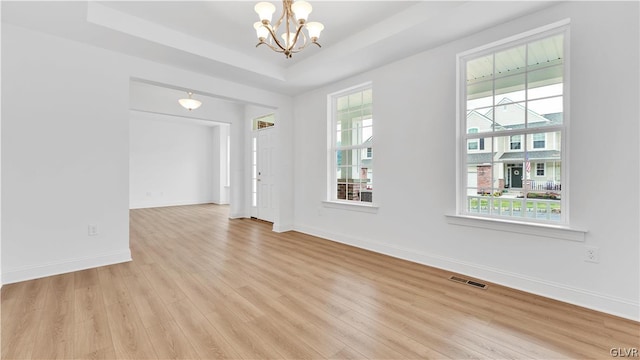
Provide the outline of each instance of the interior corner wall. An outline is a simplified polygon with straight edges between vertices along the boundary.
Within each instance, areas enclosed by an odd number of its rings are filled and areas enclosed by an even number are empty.
[[[639,4],[635,2],[564,2],[402,60],[295,97],[294,158],[295,210],[294,229],[341,242],[463,274],[635,320],[640,320],[640,252],[638,166],[640,159],[638,140],[639,126]],[[456,55],[462,52],[570,17],[570,107],[569,152],[571,225],[588,230],[584,242],[572,241],[449,224],[444,214],[455,213],[456,193]],[[376,214],[323,207],[326,196],[327,139],[313,134],[327,134],[327,94],[366,82],[373,81],[374,117],[374,200],[380,205]],[[585,262],[585,245],[600,248],[600,263]]]
[[[219,143],[221,144],[219,148],[220,152],[219,157],[219,186],[217,189],[219,193],[218,204],[229,204],[230,200],[230,170],[230,125],[221,125],[217,127],[219,134]]]
[[[227,155],[228,150],[227,145],[229,133],[229,125],[222,124],[212,128],[212,138],[214,143],[212,164],[213,168],[212,191],[212,202],[216,204],[229,204],[229,184],[227,184],[227,174],[228,170],[227,165],[228,160]]]
[[[202,125],[183,118],[168,118],[155,114],[131,112],[130,131],[130,187],[129,191],[130,205],[131,209],[209,203],[214,202],[214,180],[219,177],[219,169],[214,168],[216,150],[220,147],[219,139],[214,139],[214,126]]]
[[[129,78],[121,58],[109,52],[29,31],[2,23],[2,152],[2,276],[4,284],[96,266],[130,260],[128,216],[128,110]],[[88,225],[97,225],[98,235],[89,236]]]

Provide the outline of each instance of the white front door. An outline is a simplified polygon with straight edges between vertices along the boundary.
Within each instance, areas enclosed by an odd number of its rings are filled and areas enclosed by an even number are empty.
[[[252,138],[252,207],[251,216],[262,220],[274,222],[274,207],[273,200],[275,189],[275,180],[273,164],[274,149],[275,145],[273,128],[267,128],[254,131]]]

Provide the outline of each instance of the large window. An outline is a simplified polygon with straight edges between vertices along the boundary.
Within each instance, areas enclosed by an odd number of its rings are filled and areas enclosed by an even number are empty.
[[[562,171],[566,158],[563,139],[568,121],[565,109],[568,102],[567,93],[567,55],[568,27],[562,26],[529,33],[522,36],[467,52],[459,55],[460,87],[460,155],[458,213],[484,217],[518,219],[529,222],[566,223],[566,185],[562,181]]]
[[[373,200],[373,132],[372,89],[370,83],[329,96],[331,106],[330,133],[331,134],[329,171],[330,175],[329,200],[354,203],[371,204]]]

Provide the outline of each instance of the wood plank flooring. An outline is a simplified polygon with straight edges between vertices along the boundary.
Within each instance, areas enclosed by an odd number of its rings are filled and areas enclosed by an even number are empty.
[[[456,359],[479,358],[502,359],[610,359],[610,348],[640,348],[640,323],[630,321],[492,284],[486,291],[449,281],[450,273],[294,232],[279,234],[271,231],[271,224],[253,220],[228,220],[228,207],[210,205],[131,210],[131,262],[3,286],[1,296],[1,359],[386,359]]]

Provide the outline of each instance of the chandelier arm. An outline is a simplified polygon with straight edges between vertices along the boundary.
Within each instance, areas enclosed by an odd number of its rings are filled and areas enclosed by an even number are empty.
[[[295,24],[292,19],[292,24],[296,25],[296,31],[293,39],[291,43],[290,42],[291,46],[290,50],[294,50],[294,47],[298,40],[302,29],[305,26],[302,24]],[[304,33],[305,32],[302,32],[303,38],[303,44],[297,49],[302,49],[306,47],[307,41],[307,39]],[[290,29],[287,29],[287,33],[288,31]]]
[[[255,46],[257,47],[261,45],[265,45],[267,46],[274,51],[280,53],[284,53],[284,49],[276,47],[266,42],[260,42]]]
[[[275,25],[273,25],[274,32],[278,32],[277,31],[281,25],[286,14],[286,11],[283,11],[283,12],[279,18],[275,23]]]
[[[307,47],[308,43],[309,43],[306,34],[302,31],[303,25],[299,26],[297,31],[296,34],[294,44],[297,43],[300,34],[302,37],[303,42],[302,45],[297,48],[296,52],[303,49]]]
[[[291,50],[293,49],[295,42],[296,41],[292,42],[292,40],[290,37],[290,25],[293,21],[290,11],[291,9],[290,5],[291,7],[290,0],[288,4],[287,4],[286,0],[284,3],[285,7],[286,18],[285,22],[286,22],[285,26],[286,43],[288,49]]]
[[[279,41],[277,37],[276,32],[277,29],[274,29],[269,26],[263,25],[264,26],[267,28],[270,34],[272,41],[274,41],[278,48],[279,48],[283,51],[277,51],[279,52],[283,52],[287,50],[285,46],[284,47],[280,41]],[[275,49],[276,48],[272,45],[267,43],[267,45],[273,49]]]

